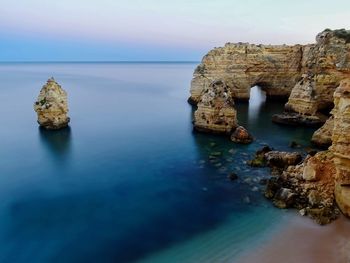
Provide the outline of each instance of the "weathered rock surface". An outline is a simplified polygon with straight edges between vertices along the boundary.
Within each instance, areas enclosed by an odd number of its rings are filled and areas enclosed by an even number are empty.
[[[265,153],[264,157],[265,157],[267,165],[268,166],[272,168],[276,167],[277,168],[286,168],[291,165],[295,165],[301,162],[302,161],[302,157],[300,153],[296,152],[286,152],[274,151],[270,151],[266,153]]]
[[[254,159],[253,159],[247,163],[249,165],[255,167],[265,167],[265,166],[269,167],[273,169],[284,169],[291,165],[295,165],[301,162],[302,161],[302,157],[300,153],[296,152],[288,152],[276,151],[272,150],[269,146],[264,146],[264,147],[256,152]]]
[[[34,104],[34,110],[36,111],[38,118],[38,123],[43,127],[47,129],[58,129],[63,128],[68,126],[70,119],[67,115],[68,111],[67,94],[56,81],[51,77],[47,82],[42,88],[37,99],[37,100]]]
[[[285,113],[278,114],[274,114],[272,117],[272,121],[276,123],[288,125],[300,126],[315,127],[319,127],[323,125],[327,119],[327,117],[321,114],[309,116],[305,115],[301,115],[297,113],[291,112],[283,112]]]
[[[230,134],[238,126],[237,124],[236,111],[234,107],[234,102],[230,90],[223,81],[219,80],[220,81],[214,81],[206,88],[203,91],[198,104],[198,108],[194,114],[194,129],[198,131],[215,133],[222,134]]]
[[[336,175],[335,177],[336,189],[335,195],[339,206],[344,214],[350,216],[350,193],[349,189],[350,185],[350,78],[342,81],[340,85],[334,93],[334,126],[332,138],[332,145],[330,149],[335,155],[334,161],[336,168]]]
[[[285,109],[304,115],[314,115],[319,111],[326,109],[332,108],[333,104],[333,94],[342,79],[350,76],[350,43],[346,35],[350,36],[350,32],[345,30],[325,30],[317,35],[315,45],[310,45],[304,50],[303,59],[304,60],[302,69],[303,73],[302,78],[295,86],[292,91]]]
[[[289,97],[284,115],[274,116],[274,121],[285,124],[304,124],[310,126],[320,126],[328,119],[322,113],[331,109],[333,105],[332,95],[342,79],[350,76],[350,32],[345,30],[331,30],[327,29],[317,35],[315,44],[290,46],[284,45],[256,45],[245,43],[232,44],[228,43],[223,47],[214,49],[204,56],[201,63],[195,70],[191,84],[191,95],[189,100],[193,105],[199,102],[204,90],[215,80],[221,80],[228,87],[234,99],[248,100],[251,86],[259,85],[266,93],[267,97]]]
[[[265,157],[265,154],[273,150],[268,146],[265,146],[259,150],[255,153],[255,155],[253,159],[248,161],[247,164],[253,167],[263,167],[267,166],[267,161]]]
[[[332,112],[333,116],[327,122],[317,133],[321,133],[319,141],[329,141],[330,132],[332,145],[327,151],[318,152],[314,157],[308,156],[301,165],[294,166],[290,166],[278,177],[272,177],[267,185],[265,196],[273,200],[275,205],[282,208],[294,207],[302,211],[301,214],[305,214],[316,220],[319,224],[325,224],[331,222],[339,215],[336,204],[345,215],[350,217],[350,79],[344,79],[334,93],[334,108]],[[285,189],[290,189],[287,196]],[[285,192],[282,196],[281,191]]]
[[[241,126],[238,126],[235,130],[231,135],[231,141],[238,143],[244,144],[248,144],[252,142],[253,140],[253,138],[245,128]]]
[[[295,166],[290,166],[281,174],[277,176],[271,177],[267,185],[265,192],[266,197],[273,200],[274,205],[280,208],[295,208],[299,210],[302,215],[306,215],[310,217],[320,224],[327,224],[337,218],[339,214],[336,204],[334,196],[335,183],[334,176],[336,169],[333,160],[334,154],[329,151],[319,152],[314,157],[308,156],[303,163]]]
[[[257,45],[246,43],[241,43],[235,44],[231,43],[227,43],[224,47],[216,48],[203,57],[201,64],[195,70],[191,84],[191,96],[189,100],[194,103],[199,102],[202,93],[210,84],[213,80],[220,80],[224,82],[230,90],[234,99],[248,100],[250,95],[250,89],[252,86],[259,85],[266,91],[267,97],[279,97],[281,96],[288,97],[293,87],[300,77],[300,64],[304,48],[300,45],[291,46],[283,45]]]
[[[334,119],[332,115],[324,124],[323,126],[316,131],[315,132],[312,137],[311,142],[316,145],[320,147],[329,147],[332,143],[332,137],[334,125]]]

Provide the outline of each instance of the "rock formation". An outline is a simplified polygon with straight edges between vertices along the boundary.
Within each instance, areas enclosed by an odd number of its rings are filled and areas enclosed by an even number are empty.
[[[324,124],[323,126],[316,131],[315,132],[312,137],[311,142],[316,145],[320,147],[329,147],[332,143],[332,138],[334,123],[334,119],[332,115]]]
[[[311,117],[319,119],[321,123],[325,121],[324,111],[328,112],[333,106],[333,94],[336,88],[342,79],[350,76],[350,32],[345,30],[325,30],[317,35],[316,40],[316,44],[305,46],[303,54],[302,71],[303,74],[301,80],[296,84],[291,93],[285,108],[287,112],[296,113],[306,119],[306,122],[300,121],[304,124],[308,124],[307,119]],[[282,119],[285,116],[281,115]]]
[[[301,45],[290,46],[284,45],[257,45],[245,43],[232,44],[228,43],[223,47],[214,49],[204,56],[202,62],[195,70],[191,84],[191,95],[188,101],[194,104],[199,102],[203,91],[209,86],[212,81],[219,80],[223,81],[230,90],[232,95],[235,99],[248,100],[250,95],[250,88],[256,85],[260,86],[265,90],[268,97],[279,97],[281,96],[288,97],[293,87],[300,77],[300,62],[302,58],[303,48]]]
[[[350,217],[350,79],[346,79],[341,82],[341,84],[334,94],[334,102],[335,106],[334,111],[334,127],[332,137],[332,145],[330,149],[334,154],[334,161],[336,168],[335,182],[336,186],[335,196],[338,204],[343,213]]]
[[[34,109],[38,116],[38,122],[40,125],[42,127],[53,130],[63,128],[68,126],[70,119],[67,115],[68,111],[67,94],[56,81],[51,77],[47,82],[42,88],[40,92],[36,102],[34,104]]]
[[[233,44],[229,43],[222,47],[211,50],[203,58],[201,63],[196,69],[192,78],[189,102],[196,105],[200,100],[204,90],[214,81],[220,80],[227,86],[235,100],[248,100],[251,86],[259,85],[265,91],[268,98],[275,97],[289,97],[286,107],[286,113],[274,117],[274,121],[282,123],[302,124],[314,126],[320,126],[328,119],[323,113],[329,111],[333,105],[332,95],[342,79],[350,76],[350,32],[343,29],[334,31],[327,29],[317,35],[315,44],[290,46],[284,45],[256,45],[245,43]]]
[[[238,143],[244,144],[248,144],[252,142],[253,140],[253,138],[245,128],[241,126],[238,126],[235,130],[231,135],[231,141]]]
[[[320,224],[327,224],[329,223],[338,217],[339,213],[334,197],[334,180],[335,166],[333,162],[333,153],[329,151],[319,152],[314,157],[308,156],[301,164],[294,166],[289,166],[282,174],[272,177],[268,182],[265,192],[265,196],[273,201],[274,205],[280,208],[295,208],[299,210],[300,214],[308,216]]]
[[[231,92],[228,88],[223,81],[213,81],[209,86],[205,88],[198,104],[198,108],[195,112],[194,117],[194,126],[195,130],[203,132],[209,132],[221,134],[230,134],[237,126],[236,110],[235,110]]]
[[[255,45],[244,43],[233,44],[229,43],[222,47],[211,50],[203,59],[201,63],[195,70],[191,85],[191,96],[188,102],[199,105],[195,115],[194,125],[197,130],[230,134],[237,128],[236,113],[233,107],[233,100],[248,100],[251,86],[258,85],[265,91],[268,98],[285,96],[289,98],[285,106],[285,112],[274,116],[273,121],[286,124],[317,126],[322,127],[314,133],[312,141],[319,146],[331,146],[329,150],[320,152],[313,156],[309,156],[300,164],[301,156],[296,153],[277,152],[265,147],[257,153],[254,159],[247,163],[253,166],[269,166],[276,175],[268,181],[265,195],[274,201],[275,205],[282,208],[293,207],[299,209],[301,214],[309,216],[321,224],[329,223],[339,215],[338,206],[344,214],[350,217],[350,31],[343,29],[333,31],[327,29],[317,35],[315,44],[287,46]],[[242,129],[235,133],[248,135]],[[328,119],[330,110],[333,106],[332,116]],[[232,134],[233,141],[238,136]]]
[[[272,199],[275,205],[282,208],[293,207],[299,209],[301,214],[309,216],[321,224],[326,224],[337,218],[339,213],[336,204],[344,214],[350,217],[350,79],[344,79],[334,93],[334,103],[335,107],[332,111],[333,116],[328,120],[324,126],[315,133],[313,139],[326,144],[331,140],[332,146],[326,151],[319,152],[314,157],[308,156],[301,164],[294,166],[290,166],[284,170],[282,174],[276,177],[272,177],[269,182],[265,193],[266,197]]]

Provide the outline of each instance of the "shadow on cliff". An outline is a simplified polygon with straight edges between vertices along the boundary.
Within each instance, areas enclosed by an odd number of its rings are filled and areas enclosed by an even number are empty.
[[[71,144],[72,132],[70,127],[68,125],[68,127],[58,130],[47,130],[41,127],[39,127],[39,135],[41,143],[45,146],[46,149],[48,149],[52,157],[57,161],[61,163],[62,162],[66,162],[69,157],[71,150]]]

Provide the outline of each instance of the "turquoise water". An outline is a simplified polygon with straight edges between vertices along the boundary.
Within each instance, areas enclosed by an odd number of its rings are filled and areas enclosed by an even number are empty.
[[[0,262],[207,262],[224,262],[231,260],[255,240],[265,236],[283,217],[284,212],[274,209],[262,196],[259,180],[267,176],[267,169],[252,169],[244,164],[260,146],[266,143],[280,150],[289,150],[288,143],[294,140],[306,146],[312,133],[312,129],[278,126],[270,121],[271,115],[282,110],[283,102],[264,102],[264,95],[257,89],[252,89],[251,104],[237,104],[240,123],[247,127],[257,139],[252,145],[237,145],[222,137],[193,133],[191,121],[193,108],[186,103],[192,73],[196,63],[33,63],[15,64],[0,64],[0,109],[1,113],[0,148]],[[71,122],[70,129],[52,132],[39,129],[32,105],[42,85],[51,75],[68,91]],[[238,181],[230,182],[226,177],[232,170],[239,175]],[[221,156],[213,160],[208,159],[212,152],[221,152]]]

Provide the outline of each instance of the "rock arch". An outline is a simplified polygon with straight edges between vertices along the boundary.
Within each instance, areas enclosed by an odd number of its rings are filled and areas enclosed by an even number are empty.
[[[333,94],[340,81],[350,76],[350,32],[345,30],[331,30],[327,29],[317,35],[315,44],[303,45],[256,45],[247,43],[227,44],[223,47],[213,49],[206,54],[194,72],[191,84],[189,103],[197,104],[201,98],[203,90],[207,89],[213,81],[222,81],[230,90],[234,100],[248,100],[250,95],[250,88],[258,84],[266,93],[267,98],[289,98],[285,108],[293,116],[275,116],[273,120],[288,124],[289,120],[294,124],[298,123],[305,124],[311,123],[304,116],[311,116],[312,123],[321,123],[325,121],[324,116],[319,117],[319,113],[330,108],[333,102]]]

